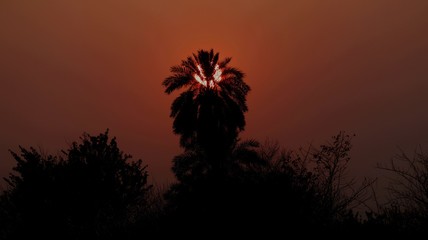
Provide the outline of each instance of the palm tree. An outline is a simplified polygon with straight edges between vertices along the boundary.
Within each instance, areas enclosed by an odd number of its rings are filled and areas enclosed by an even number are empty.
[[[171,112],[170,116],[174,118],[173,125],[173,132],[180,135],[180,145],[187,150],[198,148],[203,150],[207,156],[219,164],[231,150],[231,148],[237,140],[238,133],[244,129],[245,123],[244,113],[248,110],[246,102],[246,96],[251,88],[243,81],[244,75],[240,70],[227,66],[232,58],[227,58],[219,62],[219,53],[215,53],[212,49],[210,51],[200,50],[193,57],[189,57],[179,65],[171,67],[172,76],[167,77],[163,82],[167,95],[182,88],[187,88],[174,101],[171,106]]]

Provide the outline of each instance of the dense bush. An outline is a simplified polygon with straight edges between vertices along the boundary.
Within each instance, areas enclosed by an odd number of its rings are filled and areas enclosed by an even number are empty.
[[[1,226],[3,237],[23,238],[32,236],[67,239],[79,239],[86,238],[99,239],[112,238],[119,234],[122,235],[145,210],[143,206],[147,206],[147,196],[150,192],[150,187],[147,183],[147,171],[141,160],[135,161],[130,161],[131,156],[120,151],[114,138],[110,140],[107,132],[97,136],[83,135],[79,143],[75,142],[59,156],[45,155],[33,148],[27,149],[21,147],[19,153],[11,152],[17,163],[13,173],[6,180],[10,188],[2,194],[1,211],[2,219],[8,220]]]

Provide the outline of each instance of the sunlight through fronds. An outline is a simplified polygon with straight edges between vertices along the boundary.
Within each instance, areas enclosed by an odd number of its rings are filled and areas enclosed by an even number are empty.
[[[220,68],[218,64],[216,64],[214,68],[214,72],[211,78],[214,80],[207,80],[207,77],[206,77],[202,68],[200,64],[198,66],[197,64],[198,72],[200,73],[196,73],[193,75],[195,80],[199,83],[205,87],[215,88],[215,83],[219,83],[222,79],[222,72],[223,72]]]

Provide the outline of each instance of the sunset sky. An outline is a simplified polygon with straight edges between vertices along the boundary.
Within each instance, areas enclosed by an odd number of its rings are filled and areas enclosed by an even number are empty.
[[[0,177],[6,176],[15,163],[7,149],[17,150],[19,145],[39,147],[45,152],[55,154],[79,138],[82,133],[98,134],[109,128],[112,136],[116,136],[121,149],[137,158],[142,158],[149,166],[151,180],[163,184],[174,180],[170,170],[171,159],[182,151],[178,144],[178,137],[172,133],[172,120],[169,116],[170,104],[178,94],[166,95],[161,83],[169,74],[169,68],[199,49],[213,49],[220,52],[220,58],[233,57],[231,64],[246,73],[246,82],[253,88],[248,97],[247,127],[241,138],[254,138],[263,142],[267,139],[276,140],[285,148],[294,149],[312,143],[316,145],[343,130],[357,135],[353,141],[351,173],[356,176],[376,176],[382,173],[374,168],[377,162],[387,162],[401,148],[410,153],[419,145],[428,149],[428,0],[310,0],[208,1],[194,0],[172,1],[160,0],[146,1],[132,0],[112,1],[2,0],[0,7]]]

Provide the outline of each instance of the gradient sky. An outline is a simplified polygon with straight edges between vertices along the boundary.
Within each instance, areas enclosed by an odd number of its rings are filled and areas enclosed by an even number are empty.
[[[352,174],[356,176],[374,176],[380,172],[374,168],[377,162],[385,162],[398,152],[398,146],[410,152],[419,145],[428,148],[428,29],[428,0],[314,0],[206,1],[196,0],[170,1],[160,0],[146,1],[132,0],[112,1],[2,0],[0,7],[0,176],[5,176],[15,164],[7,149],[18,150],[18,145],[39,147],[49,153],[56,154],[85,132],[97,134],[110,127],[111,135],[117,136],[119,147],[136,158],[141,158],[148,164],[152,180],[161,183],[171,182],[173,178],[170,169],[172,157],[182,151],[178,146],[178,137],[172,134],[172,121],[169,117],[170,105],[176,95],[166,96],[160,82],[169,75],[169,68],[199,49],[215,49],[223,57],[233,57],[231,64],[246,73],[246,81],[253,88],[248,97],[247,127],[241,138],[253,138],[263,141],[267,138],[278,141],[284,147],[294,149],[304,145],[321,143],[340,130],[355,134],[351,165]]]

